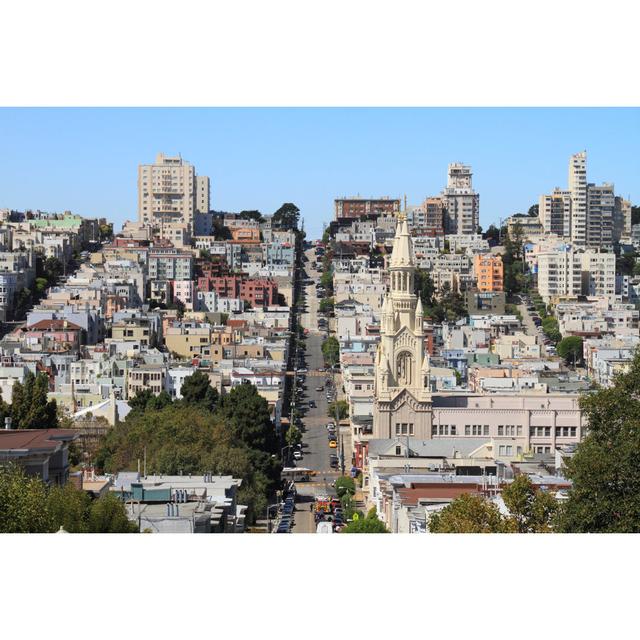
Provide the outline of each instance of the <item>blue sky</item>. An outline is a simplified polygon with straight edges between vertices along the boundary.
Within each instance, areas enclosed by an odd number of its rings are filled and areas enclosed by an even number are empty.
[[[297,108],[135,108],[4,108],[0,110],[0,208],[59,211],[67,209],[85,216],[106,216],[118,226],[126,219],[136,220],[137,164],[152,162],[159,151],[180,155],[195,165],[197,173],[211,177],[213,209],[221,210],[257,209],[270,214],[284,202],[295,202],[300,208],[311,237],[318,237],[333,213],[333,198],[350,195],[402,197],[406,193],[409,203],[418,204],[425,196],[436,195],[446,183],[447,164],[458,160],[473,165],[475,189],[480,193],[480,223],[484,227],[537,202],[538,196],[556,186],[566,186],[568,155],[586,148],[588,155],[588,180],[614,182],[617,193],[640,203],[640,109],[562,108]]]

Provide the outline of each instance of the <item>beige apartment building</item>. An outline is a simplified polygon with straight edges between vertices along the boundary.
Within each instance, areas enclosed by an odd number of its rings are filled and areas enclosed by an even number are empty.
[[[195,167],[178,156],[173,158],[159,153],[154,164],[138,165],[138,219],[141,224],[150,225],[159,231],[162,237],[164,225],[176,225],[185,224],[192,231],[195,211],[208,212],[210,200],[209,189],[209,177],[195,175]]]

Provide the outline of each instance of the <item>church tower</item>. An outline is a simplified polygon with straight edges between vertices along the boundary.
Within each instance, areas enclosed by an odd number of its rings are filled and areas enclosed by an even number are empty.
[[[373,438],[391,438],[397,436],[408,436],[424,439],[431,438],[431,399],[429,375],[429,359],[424,350],[423,313],[422,303],[414,291],[416,266],[412,239],[409,232],[405,214],[401,213],[398,218],[392,253],[389,263],[390,289],[385,297],[381,314],[381,337],[376,356],[376,372],[374,393]]]

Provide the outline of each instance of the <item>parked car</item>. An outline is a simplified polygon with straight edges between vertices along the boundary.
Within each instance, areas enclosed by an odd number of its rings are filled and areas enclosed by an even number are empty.
[[[337,441],[334,439],[329,441],[329,447],[334,449],[337,448]]]
[[[293,454],[293,458],[296,460],[301,460],[303,456],[302,452],[299,450],[295,450]]]
[[[308,402],[310,408],[316,408],[317,406],[315,401],[314,400],[310,400],[309,403]]]
[[[325,389],[322,387],[316,387],[315,390],[317,392],[321,392]]]

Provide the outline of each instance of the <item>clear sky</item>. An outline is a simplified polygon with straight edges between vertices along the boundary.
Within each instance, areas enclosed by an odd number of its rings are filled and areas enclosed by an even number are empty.
[[[406,193],[409,204],[418,204],[424,197],[438,194],[446,182],[447,163],[459,161],[472,165],[475,189],[480,193],[480,223],[484,227],[515,212],[525,212],[540,194],[567,183],[567,164],[570,153],[587,149],[589,182],[614,182],[617,193],[640,203],[640,109],[540,108],[409,108],[207,108],[101,108],[4,108],[0,110],[0,208],[70,211],[87,216],[105,216],[119,225],[126,219],[136,220],[137,164],[153,162],[157,152],[178,154],[195,165],[197,173],[211,177],[213,209],[232,211],[255,209],[270,214],[286,201],[299,205],[309,237],[316,238],[333,215],[333,198],[352,195],[401,197]]]

